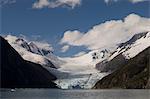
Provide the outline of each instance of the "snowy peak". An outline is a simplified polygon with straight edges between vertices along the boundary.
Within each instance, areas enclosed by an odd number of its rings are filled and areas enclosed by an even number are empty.
[[[133,43],[124,49],[126,49],[126,51],[122,53],[125,57],[127,59],[133,58],[134,57],[141,52],[150,46],[150,32],[147,32],[140,35],[142,36]]]
[[[150,32],[142,32],[144,33],[139,33],[134,35],[131,39],[123,43],[119,44],[119,45],[116,50],[116,51],[113,52],[113,53],[108,60],[109,61],[111,60],[118,55],[121,54],[127,59],[128,59],[132,58],[145,49],[150,46]]]
[[[112,71],[120,66],[124,66],[121,64],[125,64],[127,59],[128,60],[134,57],[145,49],[150,46],[150,32],[143,32],[145,33],[140,33],[135,35],[129,40],[125,42],[118,45],[117,44],[112,47],[105,48],[101,49],[93,50],[85,54],[79,56],[73,57],[59,57],[54,55],[51,50],[49,45],[44,45],[38,42],[29,42],[23,39],[19,39],[16,37],[12,37],[10,36],[6,37],[11,45],[15,48],[24,59],[30,61],[41,64],[41,65],[45,66],[47,70],[53,71],[54,75],[59,75],[58,80],[55,82],[62,88],[68,88],[71,86],[78,86],[82,88],[91,88],[96,82],[97,81],[110,73],[109,71]],[[47,68],[47,65],[50,66],[53,64],[58,69]]]
[[[121,66],[122,66],[127,63],[127,61],[136,56],[140,53],[144,51],[146,48],[150,47],[150,32],[143,32],[145,33],[140,33],[133,36],[130,40],[125,42],[126,43],[123,43],[119,46],[118,47],[112,54],[109,58],[108,56],[108,59],[105,60],[96,64],[96,68],[101,71],[103,72],[106,71],[113,71],[117,69]]]
[[[33,42],[29,42],[28,44],[30,48],[31,52],[32,52],[36,54],[43,55],[41,51],[42,50],[38,48]]]
[[[57,60],[55,56],[54,58],[54,54],[52,57],[52,51],[48,43],[42,43],[33,41],[29,42],[29,41],[23,38],[10,35],[7,35],[5,38],[14,49],[26,60],[36,63],[43,65],[43,66],[55,68],[56,67],[54,66],[59,67],[55,65],[58,60],[58,58]],[[46,57],[46,55],[49,55],[49,57]]]
[[[17,45],[21,47],[22,47],[28,51],[31,51],[30,46],[28,44],[27,40],[23,39],[24,38],[19,38],[15,36],[9,35],[8,35],[4,38],[12,45]]]
[[[42,44],[38,42],[34,41],[30,41],[30,42],[23,38],[15,37],[17,36],[8,35],[5,37],[6,41],[7,39],[9,43],[18,45],[26,49],[26,50],[36,54],[43,55],[44,56],[50,53],[52,53],[52,50],[49,48],[39,47],[42,45]],[[46,47],[49,45],[47,43],[47,46]]]
[[[37,54],[39,54],[45,56],[49,54],[52,54],[53,52],[53,50],[51,46],[49,46],[51,45],[46,42],[42,42],[33,41],[29,42],[30,47],[31,46],[33,50],[31,50]]]
[[[149,36],[148,37],[149,33],[150,32],[143,32],[145,33],[140,33],[136,34],[128,41],[124,43],[122,43],[118,46],[121,48],[122,47],[126,47],[124,46],[130,45],[134,43],[135,43],[135,41],[141,38],[148,38]]]
[[[23,39],[20,38],[16,39],[14,43],[15,43],[21,46],[29,51],[31,51],[30,47],[26,41]]]

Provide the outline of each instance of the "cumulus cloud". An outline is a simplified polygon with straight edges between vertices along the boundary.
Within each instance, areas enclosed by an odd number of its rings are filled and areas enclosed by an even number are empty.
[[[63,37],[60,42],[62,44],[66,44],[74,46],[84,46],[88,48],[90,50],[101,48],[110,47],[113,45],[124,42],[131,38],[134,34],[147,31],[150,31],[150,20],[149,18],[145,18],[135,14],[130,14],[122,20],[116,20],[106,21],[105,23],[101,23],[101,24],[95,26],[87,32],[85,33],[81,33],[81,32],[76,30],[74,31],[67,31],[65,32]]]
[[[61,52],[63,52],[63,53],[67,51],[70,47],[69,45],[66,45],[61,48]]]
[[[76,31],[66,31],[64,34],[63,38],[60,43],[61,44],[65,43],[69,41],[71,43],[72,41],[72,45],[74,43],[79,43],[77,42],[79,38],[80,39],[83,35],[80,31],[75,30]]]
[[[38,48],[47,50],[54,51],[53,47],[52,46],[52,45],[45,41],[33,41],[34,45],[35,43]]]
[[[80,52],[74,55],[76,57],[81,56],[87,53],[83,51]]]
[[[0,0],[0,6],[6,5],[7,4],[11,4],[16,2],[16,0]]]
[[[36,1],[33,5],[33,9],[34,8],[40,9],[45,7],[52,8],[61,7],[59,6],[64,7],[71,7],[72,9],[75,8],[75,7],[80,5],[81,4],[81,0],[51,0],[53,1],[47,0],[40,0]]]
[[[113,2],[117,2],[119,0],[104,0],[105,3]]]
[[[81,2],[84,0],[35,0],[35,1],[32,6],[33,8],[37,9],[41,9],[46,7],[49,8],[64,7],[68,7],[73,9],[74,8],[77,6],[81,5]],[[2,6],[6,4],[9,4],[16,3],[16,0],[0,0],[0,6]],[[130,1],[132,3],[137,3],[146,1],[150,1],[148,0],[127,0]],[[116,2],[121,1],[123,0],[104,0],[105,3]]]
[[[148,0],[128,0],[133,3],[137,3],[146,1],[150,1]]]
[[[146,1],[150,1],[148,0],[127,0],[132,3],[137,3]],[[115,2],[122,1],[124,0],[104,0],[105,3]]]

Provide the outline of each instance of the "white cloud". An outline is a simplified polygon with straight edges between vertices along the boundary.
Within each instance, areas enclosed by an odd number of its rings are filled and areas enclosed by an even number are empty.
[[[63,38],[60,43],[61,44],[65,43],[69,41],[71,43],[72,42],[73,43],[77,43],[76,40],[77,42],[79,38],[80,39],[83,35],[80,31],[74,30],[76,31],[66,31],[64,34]]]
[[[104,0],[105,3],[113,2],[117,2],[119,0]]]
[[[16,0],[0,0],[0,6],[2,6],[6,4],[11,4],[16,2]]]
[[[150,1],[148,0],[127,0],[132,3],[137,3],[146,1]],[[115,2],[122,1],[124,0],[104,0],[105,3]]]
[[[66,45],[61,48],[61,52],[65,52],[71,47],[68,45]]]
[[[33,41],[34,45],[35,43],[38,48],[47,50],[54,51],[53,47],[52,46],[52,45],[45,41]]]
[[[81,52],[80,52],[74,55],[75,57],[84,55],[85,54],[87,53],[83,51]]]
[[[45,7],[52,8],[61,7],[59,6],[64,7],[71,7],[72,9],[75,8],[75,7],[80,5],[81,4],[81,0],[52,0],[54,1],[46,0],[39,0],[33,4],[33,8],[35,8],[40,9]]]
[[[32,7],[36,9],[41,9],[46,7],[49,8],[64,7],[68,7],[73,9],[74,8],[77,6],[81,5],[81,2],[84,0],[35,0],[35,2],[34,2]],[[16,3],[16,0],[0,0],[0,6],[2,6],[6,4],[9,4]],[[132,3],[137,3],[146,1],[150,1],[148,0],[127,0],[130,1]],[[105,3],[116,2],[121,1],[123,0],[104,0]]]
[[[137,3],[146,1],[150,1],[148,0],[128,0],[133,3]]]
[[[89,49],[91,50],[100,48],[109,47],[115,44],[117,44],[125,41],[132,37],[135,34],[141,32],[150,31],[150,19],[148,18],[141,17],[135,14],[131,14],[122,20],[116,20],[106,21],[106,22],[95,26],[87,32],[85,33],[81,33],[81,32],[76,30],[74,31],[67,31],[65,32],[63,37],[60,42],[62,44],[66,44],[74,46],[85,46]]]

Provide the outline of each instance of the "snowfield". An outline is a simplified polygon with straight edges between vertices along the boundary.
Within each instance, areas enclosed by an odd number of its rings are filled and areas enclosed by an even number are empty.
[[[107,72],[101,72],[96,69],[95,66],[98,63],[106,60],[109,61],[116,57],[117,55],[121,54],[127,59],[128,59],[132,58],[145,49],[150,46],[150,32],[148,32],[144,34],[146,35],[137,35],[133,38],[131,38],[130,42],[125,43],[121,46],[117,47],[118,45],[116,44],[113,50],[109,48],[103,49],[94,50],[88,53],[85,53],[79,56],[73,57],[59,57],[54,55],[51,50],[49,46],[49,44],[46,48],[39,46],[37,42],[36,43],[32,42],[32,43],[26,40],[20,39],[18,37],[10,35],[6,36],[5,39],[10,43],[12,47],[18,51],[21,56],[26,60],[37,63],[41,64],[44,67],[58,78],[55,82],[60,88],[65,89],[72,89],[77,88],[75,89],[83,88],[85,89],[92,88],[96,82],[103,78],[105,76],[111,73]],[[51,62],[58,68],[52,68],[48,66],[50,61]]]
[[[70,74],[65,76],[67,77],[65,77],[60,79],[59,78],[58,76],[58,80],[54,81],[63,89],[74,88],[83,88],[85,89],[93,87],[94,84],[99,80],[105,76],[109,74],[110,73],[101,73],[97,70],[95,68],[96,63],[105,59],[106,59],[107,55],[106,56],[105,58],[101,58],[103,56],[102,52],[97,52],[101,57],[100,57],[97,59],[93,59],[92,54],[96,52],[90,52],[90,53],[77,57],[71,58],[59,58],[64,61],[65,61],[65,64],[61,65],[61,68],[58,68],[59,71],[66,72]]]
[[[127,46],[125,46],[120,47],[122,48],[118,47],[115,53],[109,57],[108,61],[112,60],[114,58],[118,55],[122,53],[122,54],[126,59],[130,59],[134,57],[145,49],[149,47],[150,45],[150,32],[144,32],[146,33],[140,34],[142,35],[139,34],[136,35],[140,36],[143,35],[142,37],[141,37],[130,44],[125,45]],[[131,40],[133,39],[132,37]],[[144,36],[143,34],[144,34],[145,34]]]
[[[44,49],[38,47],[37,43],[36,41],[36,45],[33,41],[32,43],[26,40],[18,38],[18,37],[10,35],[8,35],[4,38],[10,43],[13,48],[15,48],[24,59],[30,61],[43,65],[46,69],[52,73],[58,78],[55,82],[63,89],[74,88],[77,86],[79,87],[77,88],[90,88],[100,79],[110,73],[99,73],[99,72],[96,68],[95,70],[95,65],[99,62],[108,58],[110,54],[107,50],[103,49],[104,50],[95,50],[83,55],[75,57],[69,58],[71,57],[66,57],[64,58],[56,56],[50,51],[45,55],[43,55],[42,50]],[[51,68],[47,66],[49,62],[50,60],[58,69]]]
[[[129,49],[125,52],[122,54],[128,59],[133,58],[134,57],[145,49],[149,47],[150,45],[150,32],[148,32],[145,37],[143,37],[135,41],[135,43],[131,45]]]

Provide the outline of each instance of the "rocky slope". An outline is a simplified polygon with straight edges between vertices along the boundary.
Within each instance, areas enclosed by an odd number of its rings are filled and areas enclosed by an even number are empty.
[[[38,42],[34,41],[29,41],[24,38],[14,36],[10,35],[7,35],[5,38],[8,42],[22,57],[24,59],[28,61],[29,61],[40,64],[43,66],[53,68],[57,68],[55,64],[53,63],[57,63],[54,61],[57,61],[56,57],[54,57],[52,50],[49,44],[47,43]]]
[[[51,81],[56,80],[56,77],[53,75],[40,65],[38,64],[23,60],[23,59],[14,48],[12,48],[9,44],[4,38],[0,37],[0,45],[1,47],[0,52],[1,52],[0,54],[1,58],[0,56],[1,65],[0,69],[1,83],[1,88],[57,88],[56,84]]]
[[[150,88],[149,84],[149,80],[150,76],[149,73],[150,63],[149,65],[150,59],[150,47],[148,47],[148,48],[141,52],[133,58],[132,58],[125,64],[118,69],[114,72],[103,78],[99,81],[97,82],[93,88],[96,89],[114,88],[116,89],[117,88],[125,88],[129,89],[140,88]]]
[[[109,53],[106,52],[108,51],[102,50],[95,50],[93,51],[92,51],[83,55],[75,57],[70,57],[60,58],[60,60],[64,61],[64,65],[63,63],[57,70],[68,74],[66,75],[62,74],[61,77],[60,75],[56,81],[56,83],[63,89],[89,89],[100,79],[105,76],[109,74],[110,73],[99,73],[99,71],[95,68],[95,64],[99,61],[101,61],[107,58]]]
[[[40,41],[30,41],[20,37],[9,35],[8,35],[4,37],[6,38],[4,39],[8,40],[9,44],[21,55],[23,59],[39,64],[40,64],[50,72],[55,75],[58,79],[55,81],[60,87],[64,89],[73,88],[74,86],[78,86],[81,88],[91,88],[99,78],[101,78],[107,74],[108,73],[98,73],[100,72],[96,69],[95,68],[95,64],[100,61],[106,59],[109,55],[109,51],[105,50],[107,49],[96,50],[92,51],[81,56],[71,57],[67,57],[63,58],[56,56],[51,52],[50,48],[46,48],[42,45],[38,43]]]
[[[8,40],[8,41],[11,46],[21,55],[23,59],[40,64],[51,73],[53,73],[58,79],[54,82],[63,89],[81,88],[85,89],[86,88],[92,88],[95,84],[96,82],[100,80],[107,75],[124,66],[127,65],[130,60],[145,49],[149,47],[150,45],[150,32],[144,32],[142,33],[138,33],[131,38],[129,38],[126,42],[119,44],[115,44],[107,48],[102,48],[94,50],[91,51],[82,55],[73,57],[63,57],[55,56],[48,47],[48,49],[40,45],[36,42],[32,41],[27,41],[18,37],[10,35],[8,35],[4,38]],[[96,69],[95,67],[96,64]],[[149,85],[148,83],[147,86]]]
[[[119,68],[127,64],[130,59],[134,57],[145,49],[150,46],[150,32],[142,32],[144,33],[139,33],[135,35],[129,40],[123,43],[119,44],[119,45],[116,50],[112,53],[112,55],[105,60],[96,64],[96,68],[102,72],[112,71],[110,72],[114,71]]]

